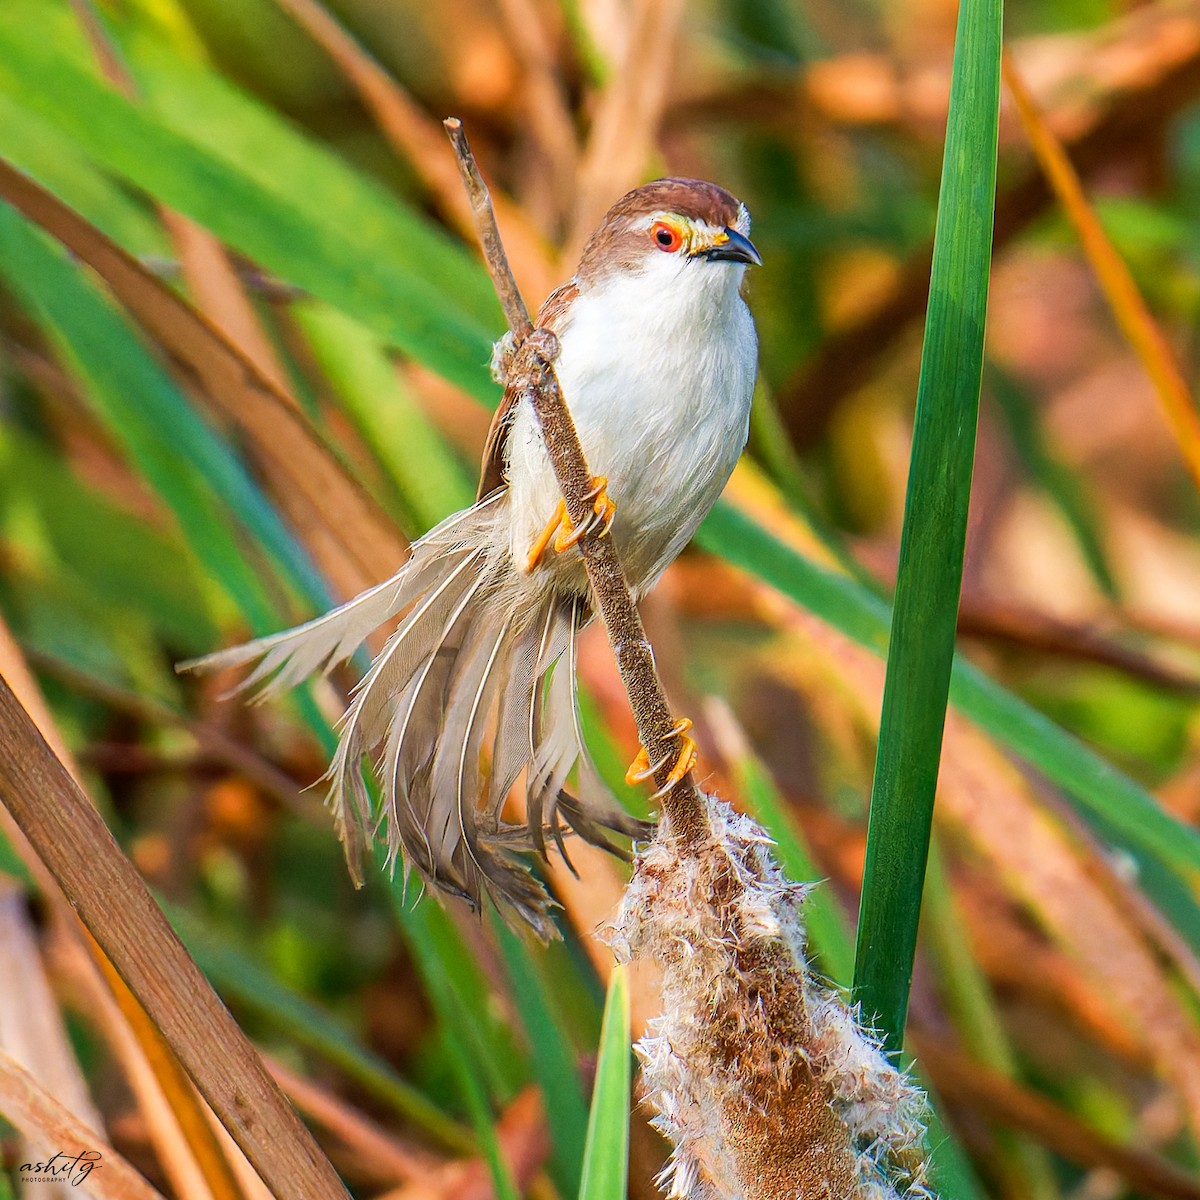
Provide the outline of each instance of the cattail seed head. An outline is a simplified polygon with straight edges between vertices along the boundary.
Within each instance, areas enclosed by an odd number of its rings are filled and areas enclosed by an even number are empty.
[[[769,837],[758,824],[708,796],[711,839],[684,848],[663,828],[642,852],[608,940],[619,958],[649,957],[662,966],[664,1014],[651,1022],[638,1047],[647,1099],[657,1114],[654,1123],[675,1147],[662,1181],[672,1200],[911,1200],[931,1196],[924,1181],[924,1095],[894,1067],[836,991],[815,976],[806,959],[802,904],[812,886],[788,882],[771,857]]]

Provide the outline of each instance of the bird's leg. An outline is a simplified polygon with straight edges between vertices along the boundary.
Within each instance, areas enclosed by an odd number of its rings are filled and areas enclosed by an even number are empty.
[[[673,726],[670,737],[680,739],[680,748],[665,784],[650,799],[659,799],[668,792],[695,767],[698,758],[697,743],[687,733],[694,725],[689,718],[680,718]],[[644,745],[626,773],[625,779],[627,784],[634,786],[653,778],[659,770],[670,761],[670,755],[665,756],[656,763],[651,764]]]
[[[559,500],[549,521],[531,547],[524,569],[526,574],[532,572],[539,564],[547,548],[553,543],[554,550],[559,553],[577,544],[587,532],[599,525],[599,537],[608,533],[615,517],[617,506],[607,495],[607,478],[603,476],[593,476],[591,482],[592,486],[584,498],[592,501],[592,513],[586,521],[578,527],[574,526],[567,513],[564,500]]]
[[[524,569],[525,574],[531,573],[540,562],[543,554],[560,528],[563,522],[570,523],[566,513],[565,503],[561,498],[557,503],[550,520],[534,542],[530,550]]]

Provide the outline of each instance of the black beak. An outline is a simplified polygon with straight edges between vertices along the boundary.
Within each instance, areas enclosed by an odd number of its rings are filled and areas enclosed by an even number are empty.
[[[727,239],[701,252],[702,256],[710,261],[723,261],[738,262],[750,265],[762,265],[761,256],[751,241],[746,236],[727,226],[724,231]]]

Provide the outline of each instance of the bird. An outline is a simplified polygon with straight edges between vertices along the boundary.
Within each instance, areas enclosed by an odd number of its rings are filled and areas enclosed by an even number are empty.
[[[347,662],[378,626],[400,620],[350,696],[324,783],[355,882],[361,883],[359,861],[369,840],[384,839],[387,865],[478,907],[487,895],[508,920],[526,924],[543,940],[554,936],[550,896],[530,868],[531,854],[546,856],[548,835],[565,859],[564,825],[589,842],[612,848],[607,831],[638,837],[646,827],[628,815],[601,781],[582,735],[576,680],[578,635],[595,615],[578,542],[588,530],[612,538],[635,600],[645,595],[684,548],[724,487],[746,443],[757,367],[757,333],[742,291],[747,266],[761,264],[745,205],[716,183],[667,177],[634,189],[614,203],[585,244],[575,274],[546,298],[535,324],[558,337],[557,378],[593,476],[590,522],[575,529],[565,510],[529,394],[509,383],[486,439],[476,504],[443,520],[413,545],[411,555],[391,578],[309,623],[181,664],[181,669],[217,669],[256,664],[239,688],[271,695]],[[696,762],[686,719],[676,725],[681,747],[671,777],[680,779]],[[524,772],[525,820],[505,819],[502,808]],[[492,370],[500,383],[514,347],[510,336],[497,344]],[[653,774],[643,749],[626,778],[639,781]],[[377,812],[362,769],[372,770],[381,796]]]

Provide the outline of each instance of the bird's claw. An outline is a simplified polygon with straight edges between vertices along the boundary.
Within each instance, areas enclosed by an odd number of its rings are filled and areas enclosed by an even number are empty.
[[[539,565],[547,548],[552,544],[555,552],[560,553],[576,545],[590,532],[598,528],[598,536],[604,537],[610,531],[618,506],[608,495],[606,490],[608,481],[605,476],[596,476],[591,479],[592,486],[583,498],[592,502],[592,510],[587,519],[578,526],[573,525],[567,513],[565,501],[559,501],[550,520],[531,547],[524,569],[525,573],[530,573]]]
[[[680,718],[671,729],[670,738],[680,738],[680,748],[666,781],[652,796],[651,800],[658,800],[664,796],[695,767],[698,757],[697,742],[686,733],[694,726],[689,718]],[[650,764],[648,753],[643,745],[626,773],[624,781],[631,786],[636,786],[653,778],[671,759],[671,754],[666,755],[654,764]]]

